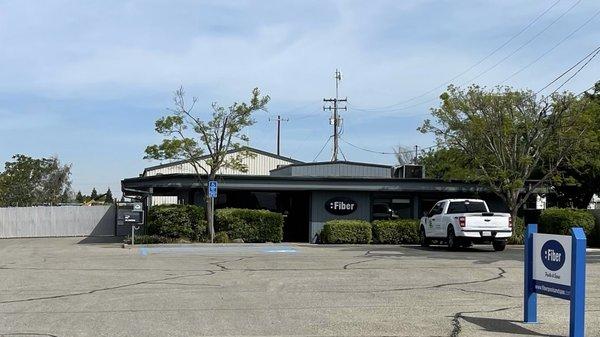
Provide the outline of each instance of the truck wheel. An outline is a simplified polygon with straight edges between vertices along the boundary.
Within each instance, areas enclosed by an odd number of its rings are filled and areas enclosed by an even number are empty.
[[[419,240],[421,247],[428,247],[430,244],[430,240],[426,237],[426,233],[424,228],[425,227],[421,226],[420,231]]]
[[[447,236],[446,240],[448,248],[453,250],[458,248],[459,247],[459,243],[456,237],[454,230],[452,226],[449,226],[448,229]]]
[[[498,241],[493,241],[492,246],[493,244],[494,251],[504,251],[506,246],[506,241],[500,240],[496,240]]]

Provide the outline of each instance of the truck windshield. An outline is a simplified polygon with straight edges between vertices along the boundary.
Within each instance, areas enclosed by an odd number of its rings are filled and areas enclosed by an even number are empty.
[[[468,213],[480,213],[487,212],[486,205],[482,202],[450,202],[448,209],[447,214]]]

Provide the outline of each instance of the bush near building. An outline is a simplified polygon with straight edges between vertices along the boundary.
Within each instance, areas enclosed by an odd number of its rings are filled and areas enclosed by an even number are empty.
[[[214,242],[217,243],[230,243],[229,237],[227,233],[228,232],[216,232],[214,238]]]
[[[241,239],[245,242],[281,242],[283,238],[283,218],[282,214],[263,210],[226,208],[216,210],[215,215],[215,231],[220,232],[226,232],[230,240]]]
[[[151,236],[156,236],[174,239],[187,239],[191,241],[206,241],[207,237],[207,224],[204,218],[204,208],[193,205],[159,205],[150,208],[148,212],[148,222],[147,234]]]
[[[570,235],[570,228],[575,227],[582,227],[587,237],[590,238],[592,233],[594,232],[595,222],[594,217],[588,210],[574,209],[549,208],[542,211],[539,222],[539,232],[544,233],[564,235]]]
[[[519,245],[523,245],[524,243],[524,230],[525,232],[524,220],[523,218],[519,218],[517,217],[515,221],[513,223],[513,231],[512,235],[507,241],[508,244]]]
[[[373,239],[375,243],[388,244],[415,244],[419,242],[419,231],[420,221],[417,219],[398,219],[394,220],[375,220],[372,225]]]
[[[372,238],[371,224],[369,222],[361,220],[333,220],[326,222],[321,233],[321,239],[323,243],[338,243],[361,244],[370,243]]]

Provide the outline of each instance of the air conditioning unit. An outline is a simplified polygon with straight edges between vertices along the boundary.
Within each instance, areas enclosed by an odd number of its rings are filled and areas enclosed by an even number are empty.
[[[397,166],[393,168],[393,174],[392,174],[394,178],[411,179],[420,179],[424,178],[424,168],[422,165],[410,164],[404,164],[406,165]]]

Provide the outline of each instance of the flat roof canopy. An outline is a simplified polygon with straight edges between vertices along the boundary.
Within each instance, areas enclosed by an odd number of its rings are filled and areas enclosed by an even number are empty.
[[[312,191],[317,190],[340,191],[403,192],[490,192],[485,186],[475,183],[470,183],[462,181],[448,181],[429,179],[368,178],[336,177],[308,177],[256,176],[224,175],[217,178],[220,189],[231,190],[276,191]],[[128,195],[145,194],[152,188],[165,189],[189,189],[202,188],[195,174],[170,174],[124,179],[121,183],[123,192]],[[206,175],[201,179],[206,183]]]

